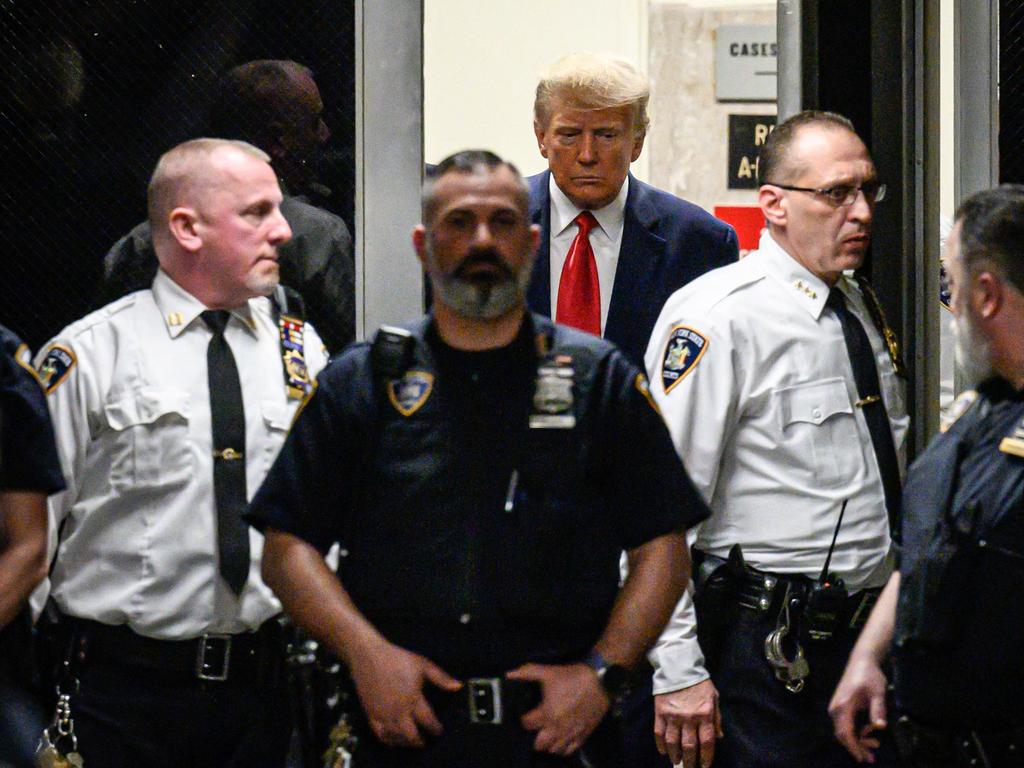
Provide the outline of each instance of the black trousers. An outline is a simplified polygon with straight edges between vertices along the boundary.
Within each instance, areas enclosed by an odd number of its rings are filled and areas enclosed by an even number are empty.
[[[720,634],[719,648],[709,649],[709,671],[719,692],[724,738],[717,743],[714,768],[852,768],[857,764],[835,738],[827,707],[859,632],[845,627],[830,640],[806,643],[804,649],[811,670],[801,693],[792,693],[776,678],[764,655],[765,637],[776,627],[776,611],[761,612],[740,608],[733,623]],[[876,766],[894,766],[889,747],[885,747]]]
[[[630,689],[620,706],[621,716],[617,726],[621,733],[623,762],[624,768],[671,768],[671,763],[668,757],[657,752],[654,731],[653,670],[645,659],[638,674],[634,674]]]
[[[80,752],[88,768],[112,768],[144,766],[152,768],[276,768],[284,767],[292,727],[284,681],[269,686],[243,682],[202,682],[185,677],[109,664],[89,664],[79,673],[80,692],[71,698],[72,715]]]

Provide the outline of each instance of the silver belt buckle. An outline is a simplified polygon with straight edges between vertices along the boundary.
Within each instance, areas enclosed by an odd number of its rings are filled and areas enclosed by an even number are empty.
[[[501,678],[473,678],[466,681],[469,710],[469,718],[471,723],[489,725],[502,725],[502,717]]]
[[[228,679],[231,651],[232,636],[228,634],[203,634],[199,639],[195,671],[197,679],[205,681],[211,681],[222,682]],[[219,659],[217,657],[217,648],[220,648]]]

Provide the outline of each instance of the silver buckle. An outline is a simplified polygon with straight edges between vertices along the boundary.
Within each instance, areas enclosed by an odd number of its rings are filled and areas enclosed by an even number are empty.
[[[470,722],[475,724],[496,725],[502,724],[501,678],[474,678],[466,681]]]
[[[230,663],[232,635],[227,634],[204,634],[199,639],[195,672],[197,679],[205,681],[213,681],[222,682],[227,680]],[[219,646],[220,651],[219,664],[217,660],[216,650]],[[214,658],[208,658],[209,654]]]

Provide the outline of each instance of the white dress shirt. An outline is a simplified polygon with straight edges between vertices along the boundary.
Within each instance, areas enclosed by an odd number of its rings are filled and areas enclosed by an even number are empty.
[[[125,624],[140,635],[169,640],[194,638],[206,632],[237,633],[257,628],[281,608],[260,578],[261,534],[250,529],[251,562],[248,581],[237,598],[219,576],[214,498],[211,418],[207,374],[207,349],[212,333],[199,315],[206,308],[160,270],[150,290],[135,292],[69,326],[40,352],[40,363],[55,343],[72,353],[77,360],[48,398],[68,490],[50,499],[51,523],[61,534],[51,581],[51,594],[64,614],[115,625]],[[248,498],[256,492],[282,445],[299,402],[286,394],[279,330],[268,299],[258,297],[232,312],[225,334],[239,370],[246,421],[245,459]],[[303,333],[306,362],[312,377],[327,363],[321,340],[307,323]]]
[[[603,208],[591,211],[599,225],[590,231],[589,238],[595,258],[599,278],[601,312],[601,327],[603,335],[609,310],[623,233],[626,200],[628,193],[629,181],[627,177],[615,199]],[[549,179],[551,209],[549,251],[551,298],[551,317],[557,319],[558,291],[562,270],[570,248],[577,235],[578,229],[575,219],[584,209],[576,207],[556,184],[553,175]]]
[[[677,291],[666,304],[656,324],[645,359],[653,391],[687,471],[712,508],[712,515],[696,532],[696,548],[724,559],[734,544],[741,544],[747,564],[767,571],[817,576],[822,569],[844,500],[849,500],[830,565],[852,591],[884,584],[891,569],[889,526],[881,477],[854,380],[839,319],[824,307],[830,287],[791,257],[765,231],[758,249],[736,264],[714,270]],[[651,655],[656,667],[655,693],[667,692],[691,685],[707,677],[695,635],[692,601],[686,595]],[[838,284],[852,313],[862,322],[874,351],[882,393],[902,471],[908,425],[902,384],[855,281],[843,275]],[[706,339],[700,358],[676,381],[663,376],[668,343],[680,325]]]

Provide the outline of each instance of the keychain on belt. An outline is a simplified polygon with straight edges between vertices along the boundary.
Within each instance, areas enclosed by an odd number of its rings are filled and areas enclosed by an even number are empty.
[[[74,732],[74,723],[71,715],[70,694],[58,691],[58,701],[53,721],[50,726],[44,729],[35,753],[35,760],[38,768],[83,768],[84,760],[77,751],[77,738]]]

